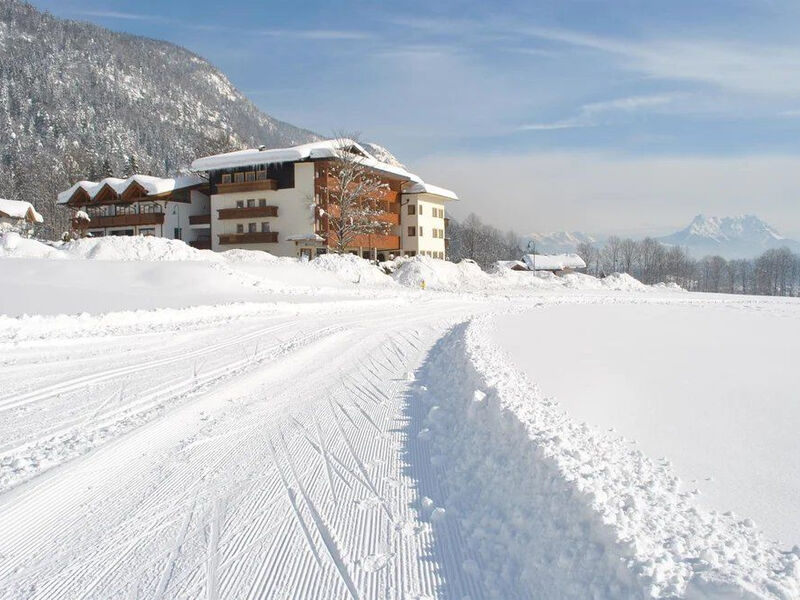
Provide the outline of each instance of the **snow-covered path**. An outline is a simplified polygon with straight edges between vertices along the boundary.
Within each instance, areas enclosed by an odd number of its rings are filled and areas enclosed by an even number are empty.
[[[355,307],[347,314],[255,319],[231,329],[198,327],[194,332],[157,333],[110,339],[85,349],[71,341],[31,343],[20,347],[10,368],[22,389],[6,390],[0,407],[21,426],[3,432],[4,451],[22,453],[23,446],[63,447],[56,456],[65,459],[86,449],[64,442],[83,435],[98,448],[0,496],[0,590],[4,597],[76,598],[81,597],[390,597],[390,589],[413,595],[432,594],[440,583],[435,562],[423,559],[430,542],[430,526],[415,513],[414,483],[401,456],[406,451],[407,419],[404,408],[410,375],[434,341],[464,308],[424,302],[396,319],[396,308]],[[103,427],[131,428],[127,435],[107,434],[111,441],[96,439]],[[57,364],[77,354],[68,372]]]
[[[696,509],[667,467],[571,421],[521,380],[490,344],[484,314],[537,310],[545,304],[706,302],[698,297],[617,295],[529,297],[523,301],[430,294],[288,305],[249,304],[98,316],[36,318],[4,323],[0,336],[4,382],[0,406],[0,598],[562,598],[724,597],[726,590],[746,598],[791,597],[800,590],[800,556],[765,545],[747,524]]]
[[[317,597],[326,589],[334,596],[375,596],[379,588],[429,594],[437,584],[434,564],[423,559],[427,528],[412,513],[414,487],[397,456],[405,446],[404,396],[409,377],[428,347],[456,317],[464,318],[464,306],[438,302],[409,305],[365,301],[303,314],[259,316],[224,324],[199,322],[182,330],[6,344],[4,372],[10,374],[0,404],[6,486],[55,464],[54,468],[0,497],[0,580],[4,596],[56,597],[175,596],[244,597]],[[407,556],[410,560],[390,561],[393,556]],[[82,459],[58,464],[88,452]]]

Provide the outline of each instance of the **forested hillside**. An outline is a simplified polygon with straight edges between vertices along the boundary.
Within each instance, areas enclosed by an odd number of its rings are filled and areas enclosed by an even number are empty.
[[[110,31],[91,24],[56,18],[18,0],[0,0],[0,193],[0,197],[32,201],[44,215],[47,227],[41,233],[48,237],[59,236],[66,224],[65,213],[54,208],[55,193],[79,177],[97,178],[112,174],[121,176],[133,170],[162,176],[171,174],[199,155],[263,144],[271,147],[300,143],[317,138],[313,133],[279,121],[259,111],[222,73],[200,57],[174,44]]]

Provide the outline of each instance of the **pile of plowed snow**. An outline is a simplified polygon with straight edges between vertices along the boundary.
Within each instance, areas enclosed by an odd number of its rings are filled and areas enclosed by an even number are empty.
[[[463,569],[479,567],[498,598],[777,598],[800,598],[800,547],[784,553],[760,533],[751,520],[705,510],[696,503],[693,492],[682,490],[680,481],[665,460],[654,461],[614,434],[596,431],[569,418],[557,403],[543,396],[489,339],[490,322],[480,320],[455,327],[431,352],[431,359],[417,374],[419,383],[413,402],[411,433],[427,447],[430,465],[413,465],[420,476],[420,494],[444,516],[457,522],[463,542],[474,554]]]
[[[324,254],[309,262],[311,266],[321,271],[332,272],[342,279],[357,284],[362,284],[372,286],[376,285],[381,286],[392,285],[392,280],[376,266],[368,261],[351,254]]]
[[[577,273],[558,276],[548,272],[536,273],[500,269],[493,273],[485,273],[474,261],[466,260],[456,263],[420,256],[408,259],[396,259],[392,277],[403,286],[455,292],[464,291],[493,293],[526,290],[544,291],[551,290],[587,290],[644,291],[650,288],[629,275],[617,273],[601,279],[588,275]]]
[[[220,253],[193,248],[182,241],[155,237],[130,236],[113,236],[98,238],[88,238],[67,242],[46,243],[20,237],[17,233],[7,233],[0,240],[0,257],[95,260],[110,261],[186,261],[211,263],[241,270],[259,265],[259,271],[250,274],[269,278],[271,269],[283,277],[296,270],[296,276],[303,278],[314,271],[335,275],[342,282],[375,287],[391,286],[395,283],[411,288],[455,292],[466,292],[491,294],[527,291],[590,290],[643,291],[650,289],[629,275],[617,273],[602,279],[577,273],[560,276],[549,273],[532,273],[501,269],[493,273],[486,273],[471,259],[457,263],[420,256],[412,258],[398,258],[383,265],[392,271],[391,277],[370,262],[354,255],[325,254],[310,261],[287,257],[277,257],[262,251],[236,249]],[[313,285],[313,275],[307,283]]]

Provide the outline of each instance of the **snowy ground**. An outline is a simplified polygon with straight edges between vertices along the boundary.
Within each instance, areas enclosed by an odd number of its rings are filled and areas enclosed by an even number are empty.
[[[651,457],[668,457],[683,480],[702,490],[700,504],[752,517],[771,537],[789,545],[800,543],[800,407],[800,377],[795,366],[800,352],[800,303],[773,301],[753,306],[648,304],[626,305],[561,305],[522,314],[498,316],[493,337],[546,396],[554,396],[570,416],[600,429],[614,428]]]
[[[644,286],[624,278],[547,280],[508,274],[480,275],[470,266],[416,260],[400,265],[391,279],[361,261],[332,259],[306,264],[248,256],[195,255],[180,246],[129,247],[117,241],[53,250],[59,254],[37,259],[40,247],[6,249],[0,265],[5,306],[18,307],[0,320],[0,598],[796,598],[800,593],[800,553],[761,535],[745,511],[726,516],[680,483],[670,465],[580,421],[541,394],[498,346],[520,337],[536,314],[554,320],[559,311],[688,311],[717,314],[721,300]],[[130,296],[122,278],[106,296],[90,296],[125,264],[152,271]],[[219,274],[223,286],[195,280],[188,270],[183,296],[171,302],[167,292],[175,272],[189,267]],[[765,308],[791,319],[795,306],[727,297],[724,310],[744,314]],[[41,296],[50,277],[73,283],[72,291]],[[26,268],[43,273],[35,298],[29,289]],[[511,335],[492,334],[494,319],[509,319]],[[567,377],[579,377],[564,357],[554,368]],[[67,265],[82,277],[58,276],[55,265]],[[150,311],[147,297],[171,306]],[[87,308],[71,308],[84,297]]]

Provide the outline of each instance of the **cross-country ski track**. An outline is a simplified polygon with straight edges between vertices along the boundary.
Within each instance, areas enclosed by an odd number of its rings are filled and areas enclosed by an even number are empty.
[[[78,334],[65,330],[46,337],[0,339],[4,384],[0,394],[0,598],[209,598],[359,598],[567,598],[726,597],[720,590],[735,591],[738,597],[794,597],[795,559],[762,543],[754,534],[725,519],[709,546],[730,544],[734,533],[764,560],[737,568],[681,562],[678,549],[663,561],[624,539],[597,506],[599,492],[586,493],[558,459],[563,439],[534,429],[547,423],[518,417],[500,393],[504,388],[471,363],[483,346],[475,340],[492,312],[541,310],[557,302],[696,302],[700,300],[610,297],[529,299],[524,305],[434,295],[414,303],[357,299],[303,310],[255,310],[228,320],[204,310],[170,328],[162,323],[112,330],[100,321]],[[687,511],[691,496],[672,488],[671,471],[646,459],[612,454],[614,461],[634,460],[656,490],[631,500],[633,514],[656,501]],[[683,548],[680,532],[670,531],[676,548]],[[601,443],[584,433],[584,448]]]

